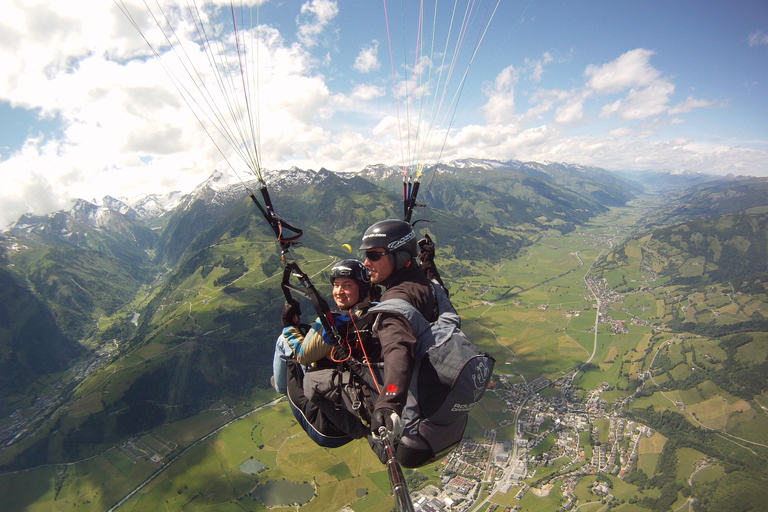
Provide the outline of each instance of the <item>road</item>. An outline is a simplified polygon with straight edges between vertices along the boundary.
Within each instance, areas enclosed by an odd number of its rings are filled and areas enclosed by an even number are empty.
[[[165,463],[146,479],[138,485],[114,505],[106,511],[113,512],[125,503],[138,492],[158,476],[189,450],[200,444],[230,425],[265,408],[271,407],[282,401],[282,396],[263,404],[232,419],[204,436],[188,446],[178,453]]]
[[[574,371],[571,380],[572,384],[574,382],[581,368],[592,361],[596,354],[598,346],[598,332],[600,312],[601,304],[600,297],[592,287],[587,279],[588,276],[594,265],[599,259],[603,252],[602,250],[595,259],[593,263],[584,275],[584,280],[585,284],[594,298],[597,305],[594,328],[593,350],[589,358]],[[580,268],[584,264],[578,252],[575,252],[576,256],[580,260],[581,264]]]
[[[731,434],[726,431],[711,427],[698,420],[693,414],[683,410],[684,413],[696,424],[702,428],[712,432],[716,432],[722,438],[735,444],[740,447],[749,451],[754,455],[759,456],[757,453],[747,446],[737,442],[737,440],[742,442],[761,447],[768,448],[768,445],[750,440]],[[655,360],[662,348],[674,342],[674,339],[669,339],[660,344],[649,366],[649,371],[650,379],[664,397],[677,407],[676,401],[669,397],[656,382],[653,375],[652,370]]]

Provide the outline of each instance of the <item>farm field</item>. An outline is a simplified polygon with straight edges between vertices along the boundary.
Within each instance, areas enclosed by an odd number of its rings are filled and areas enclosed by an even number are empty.
[[[474,276],[446,277],[453,301],[462,316],[462,328],[478,346],[496,358],[495,374],[507,376],[511,384],[525,384],[543,376],[551,381],[573,375],[574,394],[581,398],[604,384],[605,410],[630,417],[653,413],[682,416],[682,427],[721,444],[679,447],[671,433],[660,428],[639,440],[636,468],[649,478],[658,473],[666,445],[675,447],[674,480],[695,491],[714,486],[734,464],[716,459],[752,453],[756,460],[768,460],[768,392],[749,395],[720,376],[735,364],[748,365],[768,357],[768,334],[757,333],[728,345],[722,338],[699,332],[675,332],[667,325],[675,320],[724,327],[768,312],[766,295],[740,296],[720,284],[694,290],[666,285],[667,279],[643,266],[643,239],[624,247],[626,265],[599,272],[606,260],[620,261],[611,251],[622,242],[640,215],[634,208],[616,208],[577,232],[543,237],[516,258],[474,268]],[[7,510],[105,510],[145,483],[116,510],[268,510],[250,495],[258,485],[311,486],[311,499],[300,506],[303,511],[335,511],[349,505],[355,512],[392,510],[387,472],[362,439],[335,450],[321,449],[306,437],[284,400],[223,426],[235,417],[278,397],[270,390],[260,390],[245,404],[222,399],[200,414],[162,425],[125,445],[105,445],[79,462],[0,475],[0,494],[11,496]],[[170,347],[160,334],[129,357],[105,369],[81,387],[61,426],[66,429],[119,398],[145,361],[159,362],[192,348],[184,342]],[[481,443],[494,428],[498,444],[515,440],[514,414],[499,394],[490,393],[471,414],[466,435]],[[515,497],[518,488],[493,493],[490,501],[503,506],[521,505],[523,511],[555,512],[563,505],[562,482],[558,481],[545,492],[527,492],[519,501]],[[188,299],[197,296],[196,315],[213,315],[204,302],[205,289],[216,276],[214,272],[205,278],[191,276],[161,314],[193,308]],[[636,500],[661,497],[661,488],[639,488],[611,474],[616,511],[647,512]],[[613,441],[607,414],[590,417],[590,427],[577,435],[587,461],[592,458],[595,442],[589,440],[592,427],[600,429],[596,441],[605,446]],[[596,480],[590,475],[574,487],[582,512],[606,507],[589,488]],[[441,487],[441,461],[406,474]],[[564,458],[552,465],[535,469],[527,484],[561,471],[569,460]],[[529,453],[532,457],[547,454],[557,446],[557,434],[549,433]],[[255,287],[274,277],[255,271],[241,277],[244,284]],[[330,262],[318,256],[306,265],[320,275]],[[550,385],[540,395],[551,400],[560,396],[560,389]],[[173,329],[194,329],[195,314],[189,316]],[[687,499],[680,490],[673,507],[682,507]],[[559,413],[545,411],[548,427]],[[296,510],[287,504],[269,510]],[[240,468],[258,468],[255,475]],[[704,468],[695,465],[709,458]],[[697,266],[690,262],[687,273]]]

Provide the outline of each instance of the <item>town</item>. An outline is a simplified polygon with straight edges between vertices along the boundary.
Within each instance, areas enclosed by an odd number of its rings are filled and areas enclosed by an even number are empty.
[[[561,482],[562,508],[567,511],[579,504],[572,491],[582,479],[592,479],[594,500],[611,499],[609,482],[599,479],[599,474],[611,474],[623,479],[637,458],[640,438],[654,434],[650,428],[622,417],[619,409],[609,409],[601,394],[610,387],[605,383],[586,394],[586,400],[579,400],[572,386],[573,374],[568,374],[553,382],[542,376],[529,383],[510,384],[504,375],[489,392],[506,403],[511,420],[501,420],[499,427],[516,423],[514,439],[499,439],[495,429],[487,431],[482,443],[466,437],[457,449],[443,461],[443,490],[431,485],[412,494],[416,511],[433,512],[447,510],[466,511],[498,492],[513,493],[518,501],[528,492],[545,497],[557,482]],[[539,468],[553,465],[559,458],[567,461],[554,472],[530,485],[525,482],[535,478]],[[608,444],[598,442],[599,429],[594,423],[603,418],[609,426]],[[589,432],[592,456],[587,459],[579,432]],[[538,392],[551,386],[560,391],[558,395],[545,397]],[[549,439],[547,450],[539,449]],[[492,504],[488,510],[495,510],[497,505]],[[521,510],[517,506],[506,510]]]
[[[548,496],[557,482],[562,495],[561,504],[562,510],[570,510],[579,505],[573,490],[582,479],[590,479],[590,489],[596,501],[612,500],[610,481],[599,475],[610,474],[622,479],[629,473],[638,456],[638,448],[642,436],[653,436],[653,431],[649,427],[626,419],[621,415],[628,398],[619,399],[608,409],[608,402],[600,397],[611,386],[604,382],[594,390],[575,390],[573,385],[578,369],[552,381],[543,375],[530,382],[509,382],[513,375],[499,375],[487,392],[506,403],[505,418],[499,421],[499,429],[513,424],[513,439],[504,439],[497,436],[497,429],[487,430],[483,443],[468,438],[442,463],[443,490],[431,485],[413,494],[415,510],[429,512],[477,509],[497,492],[514,495],[519,502],[529,492],[541,497]],[[616,303],[623,303],[622,296],[609,286],[606,279],[587,276],[585,280],[586,301],[594,301],[598,324],[607,324],[613,333],[626,333],[629,326],[609,315],[610,310],[629,311]],[[600,429],[596,423],[608,426],[607,444],[600,443]],[[648,325],[647,321],[632,315],[632,325]],[[578,310],[567,310],[564,315],[579,316]],[[518,505],[501,511],[509,512],[522,509]],[[560,466],[554,471],[539,471],[555,465]],[[492,512],[499,506],[491,503],[487,511]],[[584,444],[589,444],[591,455],[587,456]],[[540,393],[549,387],[555,392]],[[546,475],[536,480],[538,472]],[[580,433],[589,433],[585,440]],[[587,331],[596,334],[593,327]]]

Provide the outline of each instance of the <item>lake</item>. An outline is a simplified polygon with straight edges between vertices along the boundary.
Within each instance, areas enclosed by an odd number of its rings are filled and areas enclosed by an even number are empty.
[[[300,483],[283,480],[277,481],[270,481],[255,487],[250,494],[252,498],[260,502],[266,506],[276,506],[307,503],[313,498],[315,494],[313,485],[306,483]]]
[[[239,470],[245,473],[252,475],[258,475],[261,471],[266,470],[268,466],[256,459],[250,458],[244,462],[239,466]]]

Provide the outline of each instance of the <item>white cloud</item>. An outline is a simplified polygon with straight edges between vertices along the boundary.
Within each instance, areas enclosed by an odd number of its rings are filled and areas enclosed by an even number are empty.
[[[62,207],[73,197],[98,198],[106,194],[129,195],[143,191],[188,190],[208,176],[213,169],[226,167],[225,157],[241,175],[248,171],[213,125],[204,120],[207,102],[224,100],[213,81],[206,86],[213,96],[205,98],[202,88],[186,83],[182,86],[190,92],[190,105],[185,103],[156,58],[151,57],[145,42],[111,2],[85,8],[46,3],[46,9],[17,5],[4,19],[16,19],[18,40],[0,37],[0,61],[8,71],[0,81],[0,100],[55,116],[62,121],[62,139],[45,141],[32,139],[19,151],[0,163],[0,225],[6,225],[30,208],[43,212]],[[259,102],[251,106],[260,113],[262,165],[275,168],[296,157],[305,158],[331,138],[319,122],[329,116],[329,91],[324,78],[313,73],[311,56],[298,43],[287,47],[277,31],[263,26],[259,33]],[[212,80],[205,56],[194,43],[187,42],[186,53],[201,74],[199,80]],[[321,20],[332,18],[328,1],[305,4]],[[187,80],[172,52],[165,61],[178,81]],[[146,7],[139,2],[131,6],[138,18],[147,17]],[[208,135],[201,127],[190,107],[207,123]],[[216,112],[228,112],[228,106],[218,102]],[[240,87],[238,73],[228,87]],[[72,18],[71,22],[52,10],[57,9]],[[215,137],[224,157],[207,135]],[[34,190],[49,190],[43,197]],[[36,178],[35,187],[25,185]]]
[[[543,76],[544,70],[544,65],[549,64],[553,59],[549,52],[545,52],[540,60],[532,61],[526,60],[526,64],[532,67],[532,70],[529,77],[532,81],[537,83],[541,81]]]
[[[532,119],[539,119],[544,114],[554,109],[557,104],[565,101],[577,94],[579,91],[568,91],[557,89],[540,89],[530,96],[531,107],[523,116]]]
[[[583,98],[579,96],[573,96],[563,105],[556,110],[555,121],[562,124],[569,124],[581,120],[583,117]]]
[[[590,122],[590,111],[586,108],[596,108],[601,119],[609,119],[615,116],[624,121],[640,121],[664,115],[675,115],[699,108],[714,106],[712,102],[691,97],[673,107],[669,105],[675,92],[675,85],[650,65],[650,59],[655,53],[642,49],[637,49],[625,53],[611,62],[601,65],[588,65],[585,71],[586,83],[570,90],[550,89],[538,89],[530,95],[528,111],[522,112],[515,105],[518,70],[513,76],[509,68],[498,76],[493,86],[486,86],[484,91],[488,99],[482,111],[489,122],[508,122],[514,119],[518,122],[531,123],[551,114],[554,122],[565,125]],[[542,64],[552,62],[552,56],[545,54],[541,61],[526,61],[527,70],[533,69],[531,77],[537,77]]]
[[[686,100],[673,107],[669,108],[668,112],[670,115],[674,115],[691,112],[692,110],[700,108],[712,108],[716,106],[715,102],[694,98],[689,96]]]
[[[222,156],[142,40],[113,2],[12,2],[4,9],[0,27],[0,99],[62,121],[59,138],[34,138],[0,164],[0,227],[30,209],[41,213],[66,206],[72,197],[97,198],[103,196],[190,189],[215,170],[228,167],[225,157],[241,175],[248,171],[226,143],[220,145]],[[585,66],[582,77],[570,77],[567,86],[543,88],[540,83],[556,80],[561,62],[548,53],[505,69],[483,88],[485,104],[472,114],[484,116],[486,124],[454,125],[449,133],[438,123],[428,130],[432,146],[445,144],[442,159],[474,157],[567,161],[618,169],[666,168],[755,174],[768,173],[768,153],[734,144],[662,139],[665,128],[690,122],[684,115],[697,109],[721,107],[724,101],[675,96],[676,80],[651,66],[654,52],[638,47],[608,62]],[[260,26],[258,103],[261,164],[275,170],[292,166],[353,171],[375,162],[399,163],[407,114],[404,98],[449,109],[450,95],[444,100],[426,85],[398,78],[400,110],[384,98],[393,86],[372,72],[379,69],[376,40],[357,55],[355,70],[372,74],[366,83],[355,84],[319,65],[337,52],[320,44],[339,12],[336,2],[318,0],[294,5],[299,14],[299,41],[290,44],[275,27]],[[142,0],[128,0],[152,41],[160,39]],[[193,38],[183,46],[204,76],[207,63]],[[403,76],[413,77],[437,66],[425,57]],[[181,38],[193,27],[182,23],[183,9],[172,14]],[[763,31],[752,34],[755,44],[764,44]],[[432,112],[413,121],[413,134],[417,124],[436,113]],[[752,147],[765,147],[765,141],[748,141]],[[295,13],[289,12],[284,26],[290,26]],[[211,135],[221,141],[215,128]]]
[[[372,132],[375,137],[380,138],[392,133],[397,133],[397,117],[389,115],[382,118],[380,122],[373,128]]]
[[[670,98],[674,91],[674,85],[664,80],[658,80],[645,88],[631,89],[625,98],[619,101],[616,111],[623,119],[628,120],[646,119],[650,117],[659,115],[665,112]]]
[[[748,39],[750,47],[761,45],[768,45],[768,34],[762,33],[764,32],[760,30],[754,32],[750,34]]]
[[[366,46],[362,48],[355,60],[354,67],[355,70],[361,73],[369,73],[373,71],[377,71],[380,69],[381,65],[377,55],[378,51],[378,42],[374,41],[372,46]]]
[[[383,87],[372,84],[357,84],[354,88],[351,96],[362,101],[369,101],[373,99],[385,96],[386,93]]]
[[[302,5],[301,10],[301,15],[297,20],[299,40],[307,47],[311,47],[317,44],[316,38],[323,33],[324,30],[337,15],[339,11],[338,6],[336,1],[326,0],[310,0]]]
[[[660,73],[649,64],[650,58],[655,52],[641,48],[626,52],[617,59],[607,64],[601,66],[589,65],[584,73],[589,79],[586,86],[599,94],[606,94],[617,93],[629,88],[638,88],[647,87],[659,80]]]
[[[604,105],[600,111],[600,117],[604,119],[609,118],[618,112],[621,107],[622,101],[617,99],[615,102],[608,104]]]
[[[503,123],[511,121],[514,117],[515,109],[515,88],[519,80],[519,74],[512,65],[502,71],[496,78],[493,84],[488,85],[482,90],[488,99],[482,110],[486,120],[490,123]]]
[[[396,143],[394,139],[386,138],[380,141],[373,141],[356,132],[343,132],[335,135],[325,144],[314,153],[308,163],[308,167],[318,168],[324,166],[339,172],[355,172],[372,163],[391,163],[391,155],[396,149]]]

